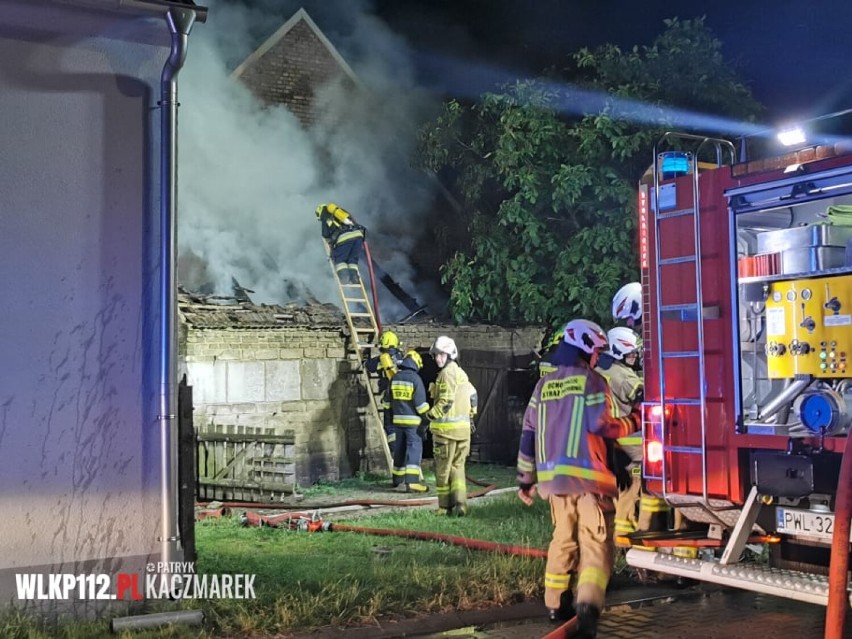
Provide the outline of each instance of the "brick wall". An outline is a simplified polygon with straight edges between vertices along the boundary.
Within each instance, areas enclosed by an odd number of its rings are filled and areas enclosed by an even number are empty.
[[[183,323],[180,334],[180,364],[193,388],[195,428],[204,430],[239,429],[272,429],[276,435],[292,431],[295,436],[296,481],[300,485],[309,485],[319,480],[337,480],[361,470],[387,472],[374,424],[367,428],[369,396],[356,373],[358,363],[347,356],[347,339],[339,329],[321,329],[302,327],[285,327],[270,329],[198,329]],[[397,332],[406,347],[428,347],[438,335],[446,334],[457,340],[462,364],[465,349],[492,350],[523,354],[538,346],[543,332],[537,328],[508,329],[486,326],[459,327],[423,324],[387,327]]]
[[[320,39],[315,31],[303,20],[298,20],[287,33],[257,60],[242,72],[241,79],[261,101],[271,104],[282,104],[295,114],[303,125],[307,126],[315,122],[314,96],[321,86],[334,81],[341,81],[346,86],[353,86],[352,80],[344,73],[339,62]]]

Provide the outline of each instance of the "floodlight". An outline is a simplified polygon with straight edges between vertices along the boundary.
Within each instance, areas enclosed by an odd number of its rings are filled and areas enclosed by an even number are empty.
[[[791,146],[805,144],[806,138],[804,130],[798,126],[794,126],[782,130],[777,133],[777,138],[780,143],[785,146]]]

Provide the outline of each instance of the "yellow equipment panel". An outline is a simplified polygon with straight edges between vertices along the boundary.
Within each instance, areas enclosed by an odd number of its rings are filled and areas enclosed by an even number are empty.
[[[821,378],[841,378],[847,376],[847,355],[852,352],[852,274],[839,276],[770,282],[766,305],[766,321],[768,376],[774,379],[792,378],[797,374],[808,374]]]

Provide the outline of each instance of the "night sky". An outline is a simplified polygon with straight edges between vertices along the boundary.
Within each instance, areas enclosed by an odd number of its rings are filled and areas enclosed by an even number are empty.
[[[811,117],[852,107],[852,3],[847,0],[714,0],[710,2],[651,0],[632,2],[625,0],[373,0],[374,11],[392,30],[405,38],[416,53],[414,59],[420,82],[435,88],[442,83],[434,67],[429,60],[436,52],[457,60],[482,63],[510,73],[534,73],[548,66],[564,64],[568,56],[579,48],[613,42],[623,47],[648,44],[664,29],[663,19],[674,17],[684,19],[706,15],[706,23],[723,44],[723,52],[768,111],[767,119],[778,122],[800,117]]]

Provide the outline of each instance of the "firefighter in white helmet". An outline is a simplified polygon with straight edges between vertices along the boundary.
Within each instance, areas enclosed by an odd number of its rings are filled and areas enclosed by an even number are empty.
[[[471,432],[471,422],[477,411],[477,394],[467,375],[457,363],[458,351],[453,338],[440,335],[431,346],[430,353],[439,369],[436,381],[431,387],[431,408],[426,414],[430,421],[430,430],[432,434],[439,513],[453,516],[465,516],[467,512],[467,498],[465,468],[465,461],[470,452]]]
[[[590,639],[595,637],[614,558],[613,534],[614,498],[617,494],[616,478],[608,466],[606,440],[628,435],[639,427],[636,415],[617,418],[613,416],[613,402],[606,380],[594,370],[599,355],[608,345],[603,329],[591,321],[579,319],[566,323],[563,341],[550,361],[557,369],[538,381],[524,416],[517,463],[519,488],[518,497],[530,506],[537,491],[549,501],[554,528],[545,569],[545,604],[552,622],[573,617],[575,598],[579,632],[574,636]]]
[[[596,370],[607,379],[613,399],[614,415],[618,417],[625,416],[639,410],[644,394],[644,381],[636,372],[640,351],[639,338],[629,327],[614,327],[607,333],[608,349],[601,356]],[[613,469],[618,480],[619,493],[616,501],[615,520],[615,538],[618,545],[630,546],[623,539],[638,529],[638,511],[641,489],[641,465],[643,454],[642,432],[637,432],[618,439],[613,451]]]
[[[631,282],[621,287],[616,293],[613,299],[612,306],[612,315],[615,322],[624,321],[629,328],[633,328],[641,325],[642,307],[642,291],[640,282]]]

